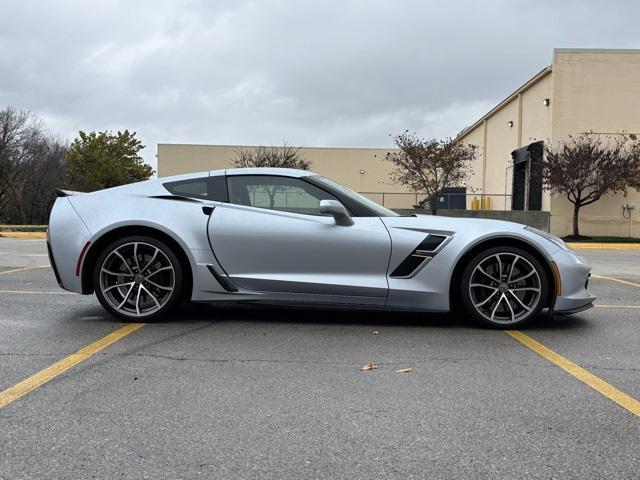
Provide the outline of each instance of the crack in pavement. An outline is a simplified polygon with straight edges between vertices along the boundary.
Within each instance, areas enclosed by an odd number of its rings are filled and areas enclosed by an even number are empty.
[[[212,358],[192,357],[146,353],[131,353],[127,352],[121,353],[99,352],[93,357],[128,357],[151,358],[183,362],[224,363],[257,363],[327,365],[347,365],[360,366],[361,362],[309,360],[279,359],[259,358]],[[422,358],[413,358],[409,360],[394,360],[375,363],[379,365],[419,365],[431,362],[441,362],[445,363],[498,361],[498,363],[507,363],[518,366],[529,367],[558,368],[554,365],[538,363],[511,361],[506,362],[495,359],[487,359],[464,357],[426,357]],[[55,358],[67,356],[74,352],[48,353],[32,353],[0,352],[0,357],[50,357]],[[583,368],[606,371],[640,372],[640,367],[609,367],[590,364],[582,364]]]

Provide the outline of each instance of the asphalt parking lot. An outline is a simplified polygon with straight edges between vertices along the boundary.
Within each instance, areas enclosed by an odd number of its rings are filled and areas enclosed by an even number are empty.
[[[275,478],[280,479],[541,478],[639,478],[640,472],[640,414],[632,410],[640,397],[640,250],[582,250],[595,270],[590,289],[598,296],[597,309],[561,318],[546,317],[520,333],[603,382],[596,389],[585,384],[584,373],[567,371],[505,332],[478,329],[462,318],[445,315],[238,307],[184,306],[170,320],[126,332],[100,350],[71,358],[68,371],[47,373],[52,379],[36,388],[27,386],[13,402],[0,394],[0,479],[55,478]],[[93,296],[72,295],[60,290],[48,265],[44,240],[0,239],[0,392],[5,391],[125,326],[106,315]],[[368,361],[379,365],[374,371],[359,370]],[[412,368],[411,373],[395,373],[401,368]]]

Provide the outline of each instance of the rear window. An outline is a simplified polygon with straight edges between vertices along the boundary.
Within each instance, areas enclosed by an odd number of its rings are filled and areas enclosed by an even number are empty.
[[[224,175],[209,177],[203,177],[166,183],[162,185],[173,195],[185,197],[227,202],[228,200],[226,180]]]

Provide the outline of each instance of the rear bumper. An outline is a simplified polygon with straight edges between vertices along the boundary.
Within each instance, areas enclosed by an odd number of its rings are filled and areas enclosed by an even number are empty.
[[[590,294],[588,290],[589,279],[591,268],[586,262],[584,258],[571,251],[562,249],[553,255],[553,259],[557,264],[561,279],[561,290],[560,294],[556,299],[552,309],[553,314],[564,314],[575,313],[592,308],[596,297]]]
[[[65,288],[63,284],[56,265],[55,260],[53,256],[49,239],[48,230],[47,231],[47,238],[46,242],[47,246],[47,250],[49,261],[54,273],[57,282],[60,287],[64,289]]]
[[[57,199],[51,212],[47,237],[47,242],[49,258],[58,283],[63,289],[82,294],[81,278],[76,273],[78,259],[84,246],[91,236],[89,231],[66,197],[62,197]]]

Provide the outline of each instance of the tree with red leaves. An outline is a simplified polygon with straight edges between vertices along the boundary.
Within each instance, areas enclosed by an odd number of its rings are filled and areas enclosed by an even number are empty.
[[[477,146],[455,141],[449,138],[444,140],[419,138],[416,134],[407,131],[392,138],[398,150],[387,154],[386,159],[393,163],[394,167],[391,173],[391,178],[395,181],[407,186],[414,191],[422,191],[426,192],[432,214],[437,215],[437,198],[444,188],[455,186],[464,186],[477,150]]]
[[[621,134],[611,137],[605,137],[590,132],[571,136],[555,145],[546,144],[542,170],[545,187],[549,190],[563,194],[573,205],[573,233],[568,239],[577,240],[582,238],[579,231],[579,213],[581,208],[600,200],[605,194],[622,192],[630,188],[640,188],[640,144],[635,135]]]

